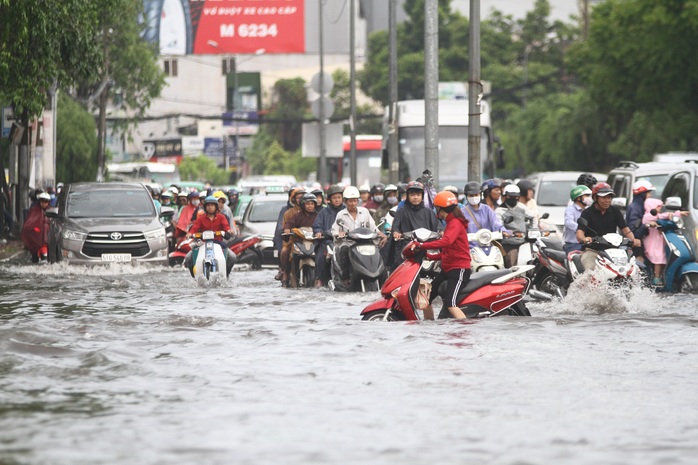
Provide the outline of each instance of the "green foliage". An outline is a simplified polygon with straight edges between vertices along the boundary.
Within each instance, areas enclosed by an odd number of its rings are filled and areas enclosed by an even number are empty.
[[[179,169],[180,175],[183,181],[194,181],[207,182],[213,185],[221,185],[228,184],[230,176],[224,169],[218,168],[216,163],[212,158],[201,155],[196,157],[185,157],[179,165]]]
[[[350,78],[349,73],[344,70],[338,69],[332,75],[334,86],[330,93],[330,97],[335,106],[333,119],[343,118],[348,122],[351,113],[350,102]],[[356,109],[357,120],[356,125],[356,134],[381,134],[383,108],[377,108],[369,104],[357,104]],[[345,123],[344,130],[345,135],[349,135],[349,125]]]
[[[283,79],[276,82],[273,89],[272,102],[272,107],[268,115],[269,119],[279,121],[266,124],[265,129],[271,132],[285,150],[294,151],[300,148],[302,140],[302,121],[308,110],[307,93],[304,80],[299,77],[292,79]]]
[[[64,93],[59,93],[58,102],[56,164],[56,172],[57,180],[66,183],[84,181],[94,181],[97,173],[96,153],[97,147],[96,125],[94,118],[76,102]]]

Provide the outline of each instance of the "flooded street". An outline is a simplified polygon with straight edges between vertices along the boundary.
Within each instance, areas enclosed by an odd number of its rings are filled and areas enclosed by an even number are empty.
[[[87,268],[58,265],[39,267],[7,262],[0,264],[0,464],[253,464],[277,462],[287,464],[425,464],[694,464],[698,455],[698,330],[698,298],[689,296],[660,297],[647,290],[635,289],[630,297],[607,298],[587,292],[572,293],[565,302],[530,305],[532,318],[503,317],[480,321],[403,323],[361,322],[360,309],[379,296],[279,288],[272,270],[234,273],[224,287],[201,290],[184,270],[123,266]]]

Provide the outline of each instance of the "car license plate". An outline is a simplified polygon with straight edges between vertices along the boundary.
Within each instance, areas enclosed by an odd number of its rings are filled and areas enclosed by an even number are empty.
[[[103,262],[127,262],[131,261],[131,254],[117,253],[110,254],[101,254],[101,258]]]

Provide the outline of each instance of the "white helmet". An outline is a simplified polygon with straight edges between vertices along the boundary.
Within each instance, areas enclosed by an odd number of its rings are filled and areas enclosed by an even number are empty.
[[[635,182],[632,187],[632,191],[635,196],[641,193],[652,191],[656,190],[654,186],[647,180],[642,179]]]
[[[50,201],[51,199],[50,195],[48,193],[44,192],[41,193],[36,196],[37,200],[43,200]]]
[[[504,196],[510,195],[511,196],[520,196],[521,194],[519,187],[515,184],[508,184],[508,185],[504,187],[502,194]]]
[[[359,191],[356,187],[352,186],[349,186],[344,189],[343,195],[344,199],[359,199],[360,195]]]

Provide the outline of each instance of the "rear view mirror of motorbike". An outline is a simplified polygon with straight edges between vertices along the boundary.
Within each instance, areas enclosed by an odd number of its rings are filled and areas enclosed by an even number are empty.
[[[548,219],[550,215],[549,214],[548,212],[544,213],[540,218],[541,219]]]
[[[584,227],[586,228],[588,225],[588,221],[584,218],[582,218],[580,217],[577,222],[579,226]]]
[[[438,233],[429,230],[425,228],[420,228],[413,231],[413,238],[421,242],[425,242],[439,237]]]

